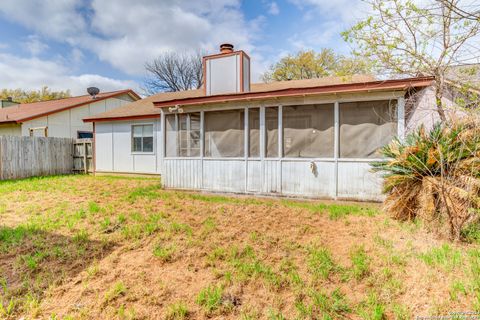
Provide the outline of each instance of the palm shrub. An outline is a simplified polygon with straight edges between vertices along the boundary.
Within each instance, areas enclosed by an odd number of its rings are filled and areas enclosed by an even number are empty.
[[[441,231],[446,230],[453,239],[460,239],[462,230],[472,223],[478,223],[480,203],[480,118],[472,116],[434,125],[428,133],[423,126],[407,136],[404,141],[396,139],[379,151],[387,158],[387,161],[372,163],[373,171],[382,172],[384,179],[384,191],[387,195],[384,204],[384,209],[396,219],[407,220],[419,218]]]

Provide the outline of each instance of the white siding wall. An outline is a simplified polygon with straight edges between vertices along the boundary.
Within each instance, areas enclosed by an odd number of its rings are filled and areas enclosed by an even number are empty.
[[[428,87],[416,93],[414,107],[407,110],[406,117],[407,118],[406,125],[406,129],[407,133],[412,131],[421,125],[424,125],[427,130],[431,128],[435,123],[440,121],[440,118],[436,108],[436,101],[434,87]],[[447,116],[453,117],[460,116],[464,113],[456,107],[455,109],[455,104],[450,97],[444,97],[442,100]]]
[[[97,122],[95,126],[95,144],[96,172],[102,172],[133,173],[156,174],[160,174],[159,157],[159,145],[161,140],[160,119],[126,121],[104,122]],[[153,153],[136,153],[132,152],[132,145],[131,132],[133,124],[153,124],[154,128],[154,149]]]
[[[48,136],[53,137],[77,138],[77,131],[93,131],[93,127],[91,123],[84,123],[83,118],[95,115],[116,108],[133,101],[128,95],[123,95],[118,97],[95,102],[79,107],[51,114],[47,116],[24,122],[21,129],[21,135],[28,136],[30,128],[44,127],[48,127]]]
[[[232,55],[224,57],[207,59],[206,64],[207,74],[206,81],[207,85],[206,87],[207,95],[212,95],[216,94],[240,92],[240,55]]]
[[[0,125],[0,136],[4,135],[7,136],[21,136],[22,131],[21,130],[21,125],[14,124],[12,125]]]

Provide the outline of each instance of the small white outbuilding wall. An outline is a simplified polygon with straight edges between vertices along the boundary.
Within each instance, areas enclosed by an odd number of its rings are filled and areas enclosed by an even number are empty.
[[[160,116],[157,119],[102,122],[95,123],[95,171],[102,173],[125,173],[148,174],[160,174],[160,160],[158,155],[161,148],[160,129]],[[133,139],[133,127],[143,125],[153,126],[153,146],[152,151],[134,151],[132,143]]]

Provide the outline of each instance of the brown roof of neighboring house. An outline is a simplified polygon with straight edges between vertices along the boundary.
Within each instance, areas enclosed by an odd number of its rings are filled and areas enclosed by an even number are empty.
[[[123,90],[99,93],[94,100],[90,95],[85,95],[67,98],[45,101],[30,103],[19,104],[3,108],[0,109],[0,123],[20,123],[26,121],[58,112],[81,106],[91,103],[126,94],[137,100],[142,98],[132,90],[128,89],[127,90]]]
[[[376,81],[372,76],[358,75],[346,77],[330,77],[317,79],[297,80],[266,83],[261,83],[251,84],[251,92],[205,96],[203,89],[182,91],[178,92],[160,93],[92,117],[84,118],[86,122],[119,120],[149,118],[157,117],[160,113],[159,107],[173,106],[177,104],[184,106],[198,104],[203,104],[257,99],[287,96],[295,96],[313,94],[321,94],[341,92],[353,92],[375,90],[402,90],[412,87],[417,87],[428,86],[434,79],[430,77],[425,77],[395,80]]]

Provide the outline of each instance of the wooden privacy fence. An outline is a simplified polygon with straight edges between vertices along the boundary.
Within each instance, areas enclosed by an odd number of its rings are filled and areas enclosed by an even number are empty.
[[[0,180],[14,179],[31,177],[72,173],[73,167],[73,146],[74,140],[69,138],[43,137],[0,136]]]

